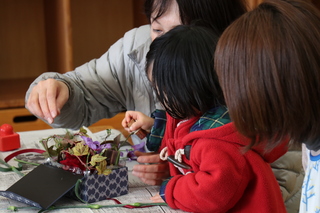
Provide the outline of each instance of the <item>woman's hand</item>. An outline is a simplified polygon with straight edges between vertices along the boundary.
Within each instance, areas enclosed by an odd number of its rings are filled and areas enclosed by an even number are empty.
[[[32,114],[45,120],[49,123],[53,123],[54,118],[60,114],[60,111],[69,98],[69,90],[66,84],[60,81],[53,79],[46,79],[48,80],[41,81],[35,86],[33,87],[31,92],[26,103],[26,107]]]
[[[162,161],[159,156],[159,154],[149,153],[145,153],[137,151],[136,150],[135,155],[138,156],[137,162],[141,164],[134,165],[132,174],[135,176],[139,177],[143,182],[149,185],[161,185],[161,184],[165,178],[166,180],[170,175],[168,162],[166,161]]]

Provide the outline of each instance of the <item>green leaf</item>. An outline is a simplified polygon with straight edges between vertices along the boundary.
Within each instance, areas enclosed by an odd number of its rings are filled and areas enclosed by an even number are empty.
[[[6,209],[9,210],[14,211],[18,211],[18,208],[14,206],[10,206]]]
[[[111,169],[107,169],[107,163],[104,159],[104,161],[100,162],[98,166],[96,166],[96,170],[98,171],[98,175],[104,174],[105,175],[109,175],[112,171]]]
[[[81,133],[82,133],[86,135],[87,134],[87,130],[83,127],[81,127],[79,131]]]
[[[72,148],[73,153],[75,156],[79,156],[88,155],[89,151],[89,147],[81,143],[77,143],[75,146],[75,147]]]
[[[101,207],[101,205],[95,204],[90,204],[89,203],[88,208],[95,209],[100,209]]]
[[[98,154],[97,154],[93,156],[92,157],[90,163],[93,167],[94,165],[95,167],[96,163],[98,163],[103,161],[107,158]]]

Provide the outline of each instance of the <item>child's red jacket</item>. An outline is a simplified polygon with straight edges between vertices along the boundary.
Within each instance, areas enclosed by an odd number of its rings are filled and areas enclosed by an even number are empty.
[[[232,123],[227,124],[217,128],[206,130],[195,131],[190,133],[190,127],[196,122],[198,118],[194,118],[182,123],[176,128],[178,121],[169,116],[168,117],[167,125],[162,147],[167,146],[169,155],[174,155],[177,149],[182,149],[187,145],[191,145],[190,157],[189,160],[183,154],[183,162],[191,166],[191,170],[184,170],[185,175],[180,172],[174,165],[170,163],[170,172],[173,177],[168,182],[161,187],[164,192],[164,197],[167,203],[171,208],[184,210],[190,212],[241,212],[248,213],[252,212],[267,213],[271,213],[286,212],[285,207],[279,186],[269,164],[283,155],[287,150],[287,144],[285,143],[266,154],[261,147],[254,148],[244,153],[243,150],[250,142],[249,140],[238,133]]]

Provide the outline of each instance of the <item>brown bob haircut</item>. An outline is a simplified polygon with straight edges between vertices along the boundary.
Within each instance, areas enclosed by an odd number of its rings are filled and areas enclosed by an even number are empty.
[[[310,3],[298,0],[266,0],[255,9],[243,15],[225,30],[218,43],[215,55],[215,66],[230,114],[231,118],[239,132],[252,139],[252,146],[261,142],[267,142],[267,148],[271,148],[279,144],[287,138],[296,143],[305,143],[309,149],[316,150],[320,148],[320,12]]]

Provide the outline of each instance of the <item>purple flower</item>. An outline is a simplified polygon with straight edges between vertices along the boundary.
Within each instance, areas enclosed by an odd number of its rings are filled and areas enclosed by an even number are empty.
[[[127,157],[129,161],[133,160],[137,160],[137,156],[135,155],[133,150],[127,152]]]
[[[135,150],[133,151],[138,151],[145,152],[145,142],[140,142],[142,143],[134,145],[131,147]]]
[[[96,141],[94,141],[90,138],[83,136],[80,137],[84,140],[85,144],[86,145],[91,149],[97,152],[98,153],[100,153],[103,149],[107,149],[111,148],[111,144],[110,143],[101,145],[100,142]]]
[[[129,157],[129,160],[136,160],[137,158],[137,157],[134,153],[134,151],[138,151],[145,152],[145,142],[140,142],[142,143],[134,145],[133,144],[132,149],[126,151],[128,151],[127,156],[128,159]]]

